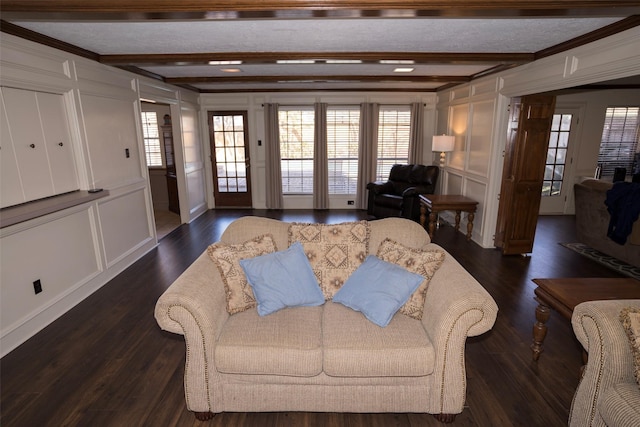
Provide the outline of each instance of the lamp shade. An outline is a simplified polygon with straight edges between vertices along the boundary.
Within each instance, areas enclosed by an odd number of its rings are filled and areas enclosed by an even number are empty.
[[[439,152],[449,152],[453,151],[455,143],[455,137],[446,135],[434,135],[432,141],[432,151]]]

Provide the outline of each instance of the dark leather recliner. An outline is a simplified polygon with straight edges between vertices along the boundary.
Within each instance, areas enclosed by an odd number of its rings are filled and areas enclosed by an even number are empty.
[[[396,217],[402,217],[418,222],[420,217],[420,205],[418,197],[421,194],[434,194],[439,174],[439,166],[428,166],[416,164],[403,165],[397,164],[392,166],[387,182],[378,181],[367,184],[368,193],[368,214],[377,218]]]

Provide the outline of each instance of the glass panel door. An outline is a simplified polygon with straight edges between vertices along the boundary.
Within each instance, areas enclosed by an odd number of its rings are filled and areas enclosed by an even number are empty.
[[[247,112],[209,112],[209,122],[214,191],[215,203],[216,207],[252,207],[252,201],[250,188],[249,159],[248,139],[246,130],[247,122]]]

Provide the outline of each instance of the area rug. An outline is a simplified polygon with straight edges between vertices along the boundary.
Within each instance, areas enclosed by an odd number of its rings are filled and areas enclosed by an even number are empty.
[[[559,243],[563,246],[599,263],[624,275],[640,280],[640,269],[615,258],[598,251],[582,243]]]

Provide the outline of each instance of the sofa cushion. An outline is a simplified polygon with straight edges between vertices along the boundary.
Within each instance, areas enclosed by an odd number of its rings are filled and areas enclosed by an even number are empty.
[[[409,271],[395,264],[384,261],[373,255],[369,255],[358,269],[349,277],[344,285],[333,297],[333,301],[344,305],[361,313],[372,322],[381,327],[386,327],[394,315],[423,281],[424,277]]]
[[[244,271],[257,301],[257,311],[261,317],[287,307],[322,305],[325,300],[322,292],[319,287],[303,248],[299,242],[295,242],[292,246],[285,250],[238,261]]]
[[[289,229],[289,244],[298,241],[302,244],[326,299],[331,299],[349,277],[360,265],[369,253],[368,245],[370,232],[369,222],[363,221],[334,224],[291,223]]]
[[[380,328],[358,313],[340,304],[328,302],[324,305],[322,324],[323,331],[324,371],[328,376],[343,377],[385,377],[396,376],[400,377],[423,376],[431,374],[434,368],[434,349],[420,321],[399,314],[395,315],[386,328]]]
[[[391,239],[387,238],[381,244],[378,249],[377,256],[382,260],[396,264],[414,273],[421,275],[425,278],[420,285],[404,305],[400,308],[400,312],[408,316],[418,319],[422,319],[427,289],[431,279],[441,265],[445,257],[445,253],[440,250],[421,250],[408,247]]]
[[[322,306],[315,307],[303,307],[287,308],[265,317],[260,317],[256,310],[249,310],[229,317],[224,325],[215,349],[215,365],[218,372],[234,374],[255,374],[301,376],[316,376],[322,371],[322,345],[321,330]]]
[[[257,256],[277,251],[273,236],[266,234],[238,244],[232,244],[217,242],[209,246],[207,250],[210,257],[218,268],[222,277],[225,288],[226,299],[227,303],[227,311],[231,314],[240,312],[256,306],[256,300],[251,288],[248,284],[246,276],[239,264],[240,260]]]
[[[640,425],[640,391],[635,384],[629,382],[616,384],[604,391],[602,396],[598,403],[598,409],[601,416],[606,426],[625,426],[630,427]]]
[[[640,384],[640,308],[628,307],[621,311],[620,318],[626,333],[629,339],[634,362],[634,375],[639,386]]]

